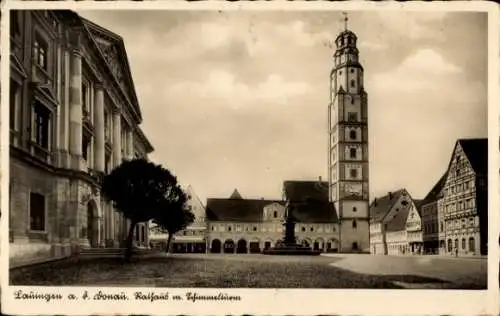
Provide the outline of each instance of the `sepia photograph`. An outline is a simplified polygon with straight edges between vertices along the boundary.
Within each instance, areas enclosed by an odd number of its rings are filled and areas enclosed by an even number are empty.
[[[47,294],[39,289],[85,288],[82,300],[107,301],[239,301],[243,298],[230,290],[328,289],[431,290],[488,290],[488,138],[489,11],[397,10],[231,10],[63,9],[9,10],[8,80],[9,126],[8,179],[2,179],[8,192],[8,260],[8,286],[20,289],[8,294],[15,301],[59,300],[58,294]],[[177,297],[166,289],[190,289]]]

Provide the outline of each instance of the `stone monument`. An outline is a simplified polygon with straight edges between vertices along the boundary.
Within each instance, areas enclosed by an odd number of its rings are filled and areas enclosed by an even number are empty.
[[[285,215],[284,224],[285,229],[284,234],[284,238],[276,243],[275,247],[265,250],[261,253],[272,255],[318,255],[322,252],[320,251],[313,250],[309,247],[302,245],[296,243],[295,228],[296,220],[293,215],[293,207],[289,206]]]

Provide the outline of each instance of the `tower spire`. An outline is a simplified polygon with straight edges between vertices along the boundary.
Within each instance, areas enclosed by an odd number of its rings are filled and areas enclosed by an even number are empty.
[[[342,13],[344,16],[344,22],[345,30],[349,29],[348,28],[348,16],[347,12],[342,12]]]

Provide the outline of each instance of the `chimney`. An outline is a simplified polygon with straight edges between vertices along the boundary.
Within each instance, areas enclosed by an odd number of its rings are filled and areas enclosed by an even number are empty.
[[[388,192],[389,199],[392,199],[392,192]]]

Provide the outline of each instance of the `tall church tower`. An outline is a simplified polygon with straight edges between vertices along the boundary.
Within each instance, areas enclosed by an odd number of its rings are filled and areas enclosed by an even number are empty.
[[[330,199],[334,204],[340,221],[339,252],[369,252],[369,183],[368,148],[368,125],[367,94],[363,87],[363,68],[359,61],[359,52],[357,48],[357,37],[352,31],[348,30],[346,16],[345,21],[345,30],[338,35],[335,41],[336,50],[334,56],[334,66],[330,74],[330,98],[328,122],[329,130],[329,189]]]

